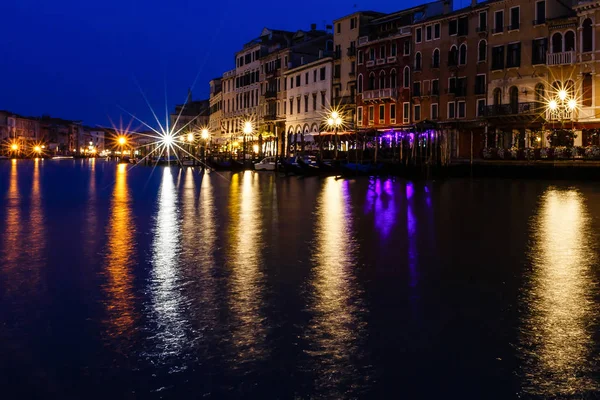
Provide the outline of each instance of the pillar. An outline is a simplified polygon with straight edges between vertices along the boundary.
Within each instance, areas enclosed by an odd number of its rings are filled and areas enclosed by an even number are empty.
[[[575,130],[574,132],[576,136],[574,139],[574,146],[579,147],[583,146],[583,134],[582,130]]]

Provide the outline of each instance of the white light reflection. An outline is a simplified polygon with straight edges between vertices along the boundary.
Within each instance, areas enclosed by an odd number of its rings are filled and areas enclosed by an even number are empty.
[[[156,342],[156,354],[163,360],[181,355],[187,342],[188,323],[182,312],[186,304],[180,290],[181,286],[180,273],[178,267],[178,257],[180,252],[181,232],[177,193],[170,167],[164,167],[158,202],[158,209],[153,231],[154,235],[154,240],[152,244],[152,258],[151,287],[152,305],[156,326],[153,330],[157,333],[153,338]]]
[[[332,177],[326,179],[317,205],[313,260],[314,268],[311,279],[311,300],[310,311],[314,316],[310,324],[307,338],[311,347],[309,354],[315,358],[320,367],[318,371],[318,385],[336,388],[344,382],[356,378],[347,376],[352,372],[351,358],[359,355],[359,341],[364,332],[364,318],[368,310],[361,306],[361,290],[356,284],[356,260],[355,255],[358,249],[358,243],[354,240],[351,225],[352,219],[348,189],[349,182],[344,180],[336,180]],[[361,371],[361,377],[367,374]]]
[[[542,198],[538,213],[531,223],[534,239],[531,250],[533,262],[530,284],[525,293],[524,300],[526,307],[521,341],[520,354],[525,363],[523,374],[524,390],[527,394],[556,398],[571,397],[583,398],[587,394],[600,393],[600,387],[594,366],[598,363],[591,360],[594,344],[594,332],[592,327],[597,326],[594,297],[598,295],[598,284],[594,276],[594,269],[598,263],[593,235],[590,228],[590,219],[582,195],[574,190],[549,189]]]

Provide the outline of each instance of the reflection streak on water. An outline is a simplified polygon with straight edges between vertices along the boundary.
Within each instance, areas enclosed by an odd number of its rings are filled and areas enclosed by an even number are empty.
[[[311,354],[319,359],[322,369],[319,378],[326,385],[336,384],[336,379],[340,379],[339,372],[349,373],[350,357],[358,355],[357,340],[363,333],[364,325],[359,318],[359,312],[363,318],[366,309],[359,309],[358,299],[362,297],[354,283],[355,254],[358,245],[352,237],[351,224],[352,218],[349,205],[348,181],[337,181],[333,178],[328,178],[324,183],[316,211],[315,246],[313,257],[314,269],[311,283],[313,302],[311,308],[314,318],[311,324],[308,337],[312,348]]]
[[[370,189],[367,191],[366,208],[366,212],[373,212],[375,221],[375,226],[381,237],[383,239],[387,238],[390,234],[392,229],[396,222],[396,209],[395,198],[391,179],[387,179],[382,183],[382,179],[373,179],[370,185]]]
[[[259,268],[261,264],[261,251],[263,244],[263,238],[261,228],[261,210],[259,200],[258,176],[249,170],[242,174],[234,174],[231,181],[229,202],[230,216],[229,242],[230,251],[228,263],[231,267],[231,286],[230,307],[235,319],[233,327],[233,344],[237,349],[238,357],[244,360],[256,360],[264,356],[263,351],[264,332],[263,319],[261,315],[263,274]]]
[[[407,183],[406,186],[407,211],[408,257],[410,280],[410,287],[415,288],[418,282],[417,264],[418,260],[417,241],[417,222],[413,207],[414,199],[413,201],[414,187],[412,183]]]
[[[593,342],[591,327],[595,326],[593,297],[596,285],[593,281],[592,269],[598,261],[589,245],[590,233],[589,218],[582,196],[575,190],[563,191],[551,189],[543,196],[538,214],[532,224],[535,241],[532,249],[533,265],[530,290],[526,294],[527,314],[523,339],[524,350],[526,391],[547,396],[566,395],[597,392],[600,388],[598,381],[590,377],[594,372],[590,358]]]
[[[132,276],[132,268],[134,264],[136,247],[134,237],[135,225],[132,219],[131,202],[129,195],[127,180],[127,164],[119,164],[117,168],[115,184],[112,196],[109,225],[107,231],[108,241],[107,245],[106,268],[108,279],[105,289],[108,295],[106,303],[108,317],[107,326],[107,332],[110,337],[117,337],[131,333],[135,320],[135,314],[133,301]]]
[[[156,319],[155,338],[157,342],[157,354],[161,357],[165,358],[178,355],[183,351],[187,341],[186,336],[188,322],[182,313],[185,302],[180,290],[180,272],[178,266],[178,259],[181,248],[181,229],[176,191],[170,167],[164,167],[158,202],[158,210],[153,231],[154,238],[152,246],[152,254],[151,293],[153,313]]]
[[[21,252],[22,230],[21,212],[20,207],[21,197],[18,186],[17,160],[13,159],[11,162],[8,193],[5,199],[6,217],[6,221],[3,234],[4,240],[3,248],[4,252],[4,262],[0,264],[0,269],[6,275],[3,279],[7,291],[11,292],[19,282],[18,276],[11,276],[20,273],[17,269],[19,262],[19,257]]]

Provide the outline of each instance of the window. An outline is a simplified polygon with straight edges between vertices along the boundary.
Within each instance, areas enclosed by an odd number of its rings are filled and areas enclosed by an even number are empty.
[[[321,92],[321,108],[324,109],[325,109],[326,105],[326,94],[325,92]]]
[[[322,67],[321,69],[320,67],[320,80],[322,81],[326,79],[326,67]]]
[[[292,76],[290,79],[290,88],[291,90],[294,86],[294,79]]]
[[[535,90],[535,101],[538,103],[544,103],[545,101],[545,89],[544,84],[540,83],[536,85]]]
[[[431,89],[432,95],[439,95],[439,80],[437,79],[431,81]]]
[[[467,46],[464,42],[460,47],[459,58],[459,64],[461,65],[465,65],[467,61]]]
[[[421,120],[421,106],[419,105],[414,105],[414,112],[413,110],[414,120],[417,121]]]
[[[509,29],[512,30],[518,30],[520,25],[520,8],[521,7],[517,6],[516,7],[512,7],[510,10],[510,24]]]
[[[557,32],[553,34],[551,39],[552,43],[552,53],[559,53],[563,51],[562,36],[561,32]]]
[[[458,118],[465,118],[466,116],[466,102],[464,101],[458,101]]]
[[[487,31],[487,11],[484,11],[479,13],[478,26],[478,30],[479,32],[483,32]]]
[[[379,75],[379,89],[383,89],[386,88],[386,80],[385,71],[382,70]]]
[[[486,75],[484,74],[479,74],[476,76],[475,85],[475,94],[477,95],[481,95],[486,93]]]
[[[517,114],[518,112],[519,95],[519,91],[517,87],[516,86],[512,86],[509,90],[509,98],[510,104],[511,114]]]
[[[436,23],[435,25],[434,23],[434,39],[440,39],[441,33],[441,27],[440,23]]]
[[[336,26],[336,31],[339,35],[341,32],[341,23],[337,23]]]
[[[415,63],[414,67],[415,71],[421,71],[422,67],[422,56],[420,52],[417,52],[415,55]]]
[[[406,102],[404,103],[403,104],[403,123],[406,124],[410,122],[410,103]]]
[[[358,52],[358,64],[361,65],[362,65],[364,61],[364,57],[363,52],[364,51],[360,50]]]
[[[350,28],[351,30],[356,29],[357,25],[357,19],[358,18],[354,17],[352,19],[351,17],[350,24]]]
[[[374,120],[374,106],[370,105],[368,109],[368,116],[369,124],[372,125]]]
[[[403,73],[403,87],[405,88],[409,88],[410,76],[410,68],[407,66],[405,66]]]
[[[374,90],[375,88],[375,75],[372,71],[369,76],[368,85],[368,90]]]
[[[458,27],[458,21],[456,20],[453,20],[449,21],[449,34],[450,36],[457,35]]]
[[[587,107],[591,107],[592,105],[592,92],[593,82],[591,74],[587,73],[583,75],[582,86],[582,106]]]
[[[432,103],[430,109],[430,116],[432,120],[437,120],[439,117],[439,108],[437,103]]]
[[[413,83],[413,96],[421,96],[421,82],[419,81]]]
[[[479,117],[483,117],[485,114],[485,106],[486,102],[485,99],[477,99],[476,106],[476,116]]]
[[[422,41],[422,28],[416,28],[415,33],[415,42],[417,43],[421,43]]]
[[[396,104],[390,104],[390,123],[395,123],[396,117]]]
[[[293,98],[289,100],[290,104],[290,115],[293,115],[294,111],[294,100]]]
[[[461,36],[467,36],[468,34],[468,17],[464,16],[465,17],[460,17],[458,20],[458,35]]]
[[[287,111],[287,102],[283,101],[283,114],[286,115]]]
[[[357,107],[357,122],[359,126],[362,126],[363,118],[363,108],[361,107]]]
[[[317,70],[315,70],[317,69],[313,70],[313,82],[317,82]]]
[[[492,33],[502,33],[504,29],[504,11],[500,10],[501,11],[496,11],[494,14],[494,32]]]
[[[456,46],[454,45],[453,44],[449,51],[448,56],[448,66],[456,66],[458,62],[458,50]]]
[[[296,77],[296,87],[300,87],[301,85],[301,77],[302,76],[298,75]]]
[[[448,93],[453,94],[457,93],[456,92],[456,78],[454,77],[452,77],[448,79]]]
[[[572,31],[567,31],[564,36],[564,51],[574,51],[575,49],[575,33]]]
[[[396,71],[397,70],[393,69],[390,74],[390,88],[396,88],[397,86],[397,76]]]
[[[534,39],[532,43],[532,65],[544,64],[546,63],[547,43],[547,38],[542,38],[540,39]]]
[[[375,61],[375,50],[373,47],[369,49],[369,60],[373,61],[374,59]]]
[[[381,104],[380,106],[379,104],[379,123],[383,123],[385,120],[385,105]]]
[[[487,43],[485,40],[481,40],[478,45],[478,62],[482,62],[486,61],[487,55]]]
[[[341,76],[341,64],[336,64],[334,67],[334,78],[340,78]]]
[[[397,46],[396,42],[393,42],[391,45],[391,47],[390,56],[393,57],[397,56]]]
[[[504,46],[496,46],[492,48],[492,70],[499,70],[504,69]]]
[[[299,96],[297,99],[297,113],[300,114],[301,110],[301,101]]]
[[[543,24],[545,23],[546,19],[546,2],[547,1],[543,0],[541,1],[537,1],[536,4],[536,8],[534,25]]]
[[[455,103],[453,102],[448,102],[448,106],[447,104],[448,110],[448,119],[452,119],[456,118],[455,109]]]
[[[410,41],[406,40],[403,44],[403,55],[410,55]]]
[[[304,98],[305,108],[304,106],[305,112],[306,113],[308,113],[309,109],[309,99],[308,95],[305,95]]]
[[[455,94],[458,96],[466,96],[467,92],[467,78],[465,77],[461,77],[457,79],[456,80],[456,87]]]
[[[314,92],[312,96],[313,102],[313,111],[317,110],[317,94],[315,93]]]
[[[432,55],[432,68],[439,68],[440,64],[440,53],[439,49],[435,48]]]
[[[500,88],[495,88],[493,92],[493,98],[494,106],[498,106],[502,104],[502,92]]]
[[[386,57],[386,48],[385,46],[381,46],[380,48],[379,57],[381,59],[385,59]]]
[[[515,67],[520,67],[521,55],[521,42],[517,43],[514,43],[507,45],[507,50],[506,65],[508,68]]]
[[[426,26],[426,41],[431,41],[432,39],[432,26],[430,25],[428,26]]]
[[[356,72],[356,65],[355,61],[351,61],[351,69],[349,73],[350,75],[354,75]]]
[[[363,78],[362,74],[360,75],[359,76],[357,82],[357,92],[360,94],[364,93],[363,92]]]

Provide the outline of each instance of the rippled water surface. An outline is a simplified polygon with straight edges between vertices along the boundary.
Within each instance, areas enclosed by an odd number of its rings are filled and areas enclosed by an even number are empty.
[[[416,182],[384,179],[349,180],[280,178],[268,173],[205,174],[177,168],[137,168],[94,160],[86,161],[0,161],[0,385],[3,398],[256,398],[356,398],[567,399],[600,398],[600,189],[596,184],[513,180],[459,180]]]

